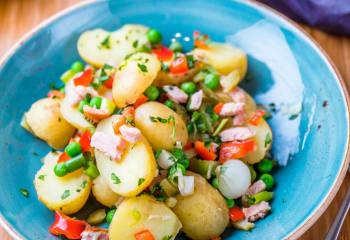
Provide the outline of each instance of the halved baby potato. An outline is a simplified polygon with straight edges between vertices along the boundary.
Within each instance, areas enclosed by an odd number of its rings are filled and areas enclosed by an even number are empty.
[[[128,199],[123,201],[119,206],[114,216],[109,228],[109,236],[111,240],[130,239],[135,239],[136,234],[146,230],[152,234],[155,240],[174,240],[182,226],[182,225],[177,217],[164,203],[157,201],[152,196],[143,195],[141,196]]]
[[[54,159],[51,155],[46,157],[43,165],[40,170],[36,173],[34,183],[37,194],[40,201],[47,207],[51,210],[55,210],[60,211],[66,214],[72,214],[77,212],[83,207],[87,200],[89,196],[91,188],[91,181],[89,177],[84,174],[82,170],[78,170],[63,177],[57,177],[54,172],[54,168],[58,159],[59,155],[58,153]]]
[[[22,126],[41,139],[47,142],[52,148],[59,149],[65,147],[69,140],[75,133],[75,129],[69,122],[65,120],[61,114],[60,110],[61,100],[57,99],[49,98],[45,98],[39,100],[32,104],[31,108],[29,110],[24,116]]]
[[[260,162],[266,155],[267,151],[271,148],[272,142],[272,137],[273,137],[271,129],[267,122],[263,119],[261,119],[261,120],[257,126],[251,125],[249,125],[249,129],[250,128],[257,133],[255,135],[253,138],[256,144],[256,149],[253,151],[248,153],[243,159],[243,161],[248,163],[250,164],[254,164]]]
[[[246,55],[243,51],[228,44],[218,43],[214,42],[214,43],[208,45],[208,49],[201,49],[197,48],[192,52],[196,55],[203,57],[203,61],[212,66],[217,71],[221,74],[226,75],[230,73],[235,70],[238,70],[240,75],[240,79],[243,79],[246,73],[247,69],[247,59]]]
[[[111,189],[102,176],[99,176],[93,180],[92,189],[92,193],[96,200],[105,206],[109,207],[110,208],[122,199],[122,197],[117,194],[111,190]]]
[[[168,107],[158,102],[148,102],[138,107],[135,112],[135,124],[141,131],[148,140],[154,149],[163,149],[170,150],[174,148],[177,141],[181,142],[183,147],[187,142],[188,138],[188,134],[186,126],[182,118],[178,114]],[[166,124],[152,119],[157,117],[168,120]],[[171,120],[173,116],[173,120]]]
[[[96,164],[102,176],[112,191],[122,196],[127,197],[135,196],[144,190],[152,181],[156,174],[156,163],[152,149],[146,139],[142,136],[140,140],[134,144],[130,144],[123,154],[122,158],[119,162],[111,160],[109,156],[96,149],[95,150]],[[117,115],[103,120],[97,125],[96,131],[104,132],[110,134],[114,134],[112,123],[117,116]]]
[[[124,60],[126,56],[137,51],[141,47],[144,45],[148,46],[149,42],[147,38],[147,34],[148,28],[144,26],[140,25],[131,24],[127,24],[122,27],[116,31],[112,32],[109,32],[102,29],[96,29],[89,31],[84,32],[79,38],[77,45],[78,51],[80,55],[85,61],[94,66],[99,67],[106,63],[112,64],[116,66]]]
[[[135,53],[130,57],[122,63],[116,72],[114,79],[112,91],[114,101],[119,108],[124,107],[129,104],[133,104],[140,96],[152,83],[156,77],[161,67],[160,62],[156,56],[151,54],[145,53]]]

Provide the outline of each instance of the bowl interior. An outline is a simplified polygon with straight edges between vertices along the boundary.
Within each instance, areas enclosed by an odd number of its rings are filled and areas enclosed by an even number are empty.
[[[0,103],[3,109],[0,113],[0,150],[1,154],[0,183],[0,212],[20,236],[26,239],[56,239],[47,232],[48,227],[53,221],[53,214],[38,201],[33,185],[34,175],[41,165],[40,160],[50,149],[45,143],[35,138],[19,126],[22,115],[34,101],[45,96],[52,82],[59,84],[59,77],[73,61],[79,58],[76,48],[77,39],[83,31],[98,27],[113,30],[127,23],[139,23],[159,29],[164,35],[167,43],[176,36],[190,49],[191,43],[187,41],[195,29],[209,34],[216,41],[224,41],[238,46],[249,54],[249,76],[242,84],[254,97],[258,103],[268,105],[275,104],[276,110],[270,120],[274,135],[273,155],[283,166],[275,171],[277,185],[275,191],[275,198],[272,203],[273,213],[264,220],[259,221],[253,231],[247,232],[229,230],[223,235],[228,239],[269,239],[282,239],[289,235],[302,225],[320,206],[333,186],[343,166],[348,142],[348,111],[344,94],[336,75],[325,58],[310,40],[287,22],[264,9],[242,1],[193,1],[179,0],[123,1],[102,1],[84,5],[63,15],[35,33],[21,45],[13,55],[0,68],[0,84],[3,91],[0,97]],[[24,198],[19,191],[21,187],[29,190],[29,198]],[[296,114],[300,103],[302,108],[301,114]]]

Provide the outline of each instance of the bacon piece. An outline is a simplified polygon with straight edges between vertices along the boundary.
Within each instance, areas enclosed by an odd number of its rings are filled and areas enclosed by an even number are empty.
[[[246,99],[246,97],[244,91],[238,87],[236,87],[236,88],[232,90],[229,94],[233,101],[237,103],[245,103]]]
[[[227,117],[229,116],[233,116],[238,114],[244,111],[244,109],[245,103],[240,103],[242,102],[236,103],[232,102],[228,103],[224,103],[219,114],[221,116]]]
[[[240,141],[248,139],[254,136],[255,134],[252,130],[247,127],[233,127],[235,128],[230,128],[223,131],[219,134],[222,142],[236,141],[236,140]]]
[[[94,147],[100,151],[111,157],[112,159],[117,161],[120,160],[123,153],[127,145],[126,141],[121,136],[115,135],[107,134],[103,132],[95,132],[92,137],[91,140],[91,146]]]
[[[261,180],[259,180],[257,181],[249,187],[246,193],[246,195],[253,195],[260,192],[264,191],[266,188],[266,184]]]
[[[204,91],[200,90],[198,91],[192,95],[191,95],[190,99],[189,108],[191,110],[198,110],[200,107],[202,103],[203,97],[203,92]]]
[[[233,117],[233,125],[235,126],[239,126],[243,125],[246,121],[246,114],[244,113],[239,113],[239,114]]]
[[[271,208],[268,202],[264,201],[260,203],[249,207],[247,208],[243,208],[242,210],[244,213],[246,217],[247,220],[251,222],[254,222],[265,217],[271,209]]]
[[[81,234],[81,240],[109,240],[108,231],[105,229],[94,227],[88,226]]]
[[[87,105],[86,104],[83,108],[84,115],[88,118],[94,122],[99,122],[101,120],[106,118],[110,116],[110,112],[106,109],[99,109],[91,107]]]
[[[188,98],[188,95],[186,93],[176,86],[167,85],[163,87],[169,99],[177,103],[186,103]]]
[[[96,90],[89,86],[89,87],[84,86],[80,85],[76,86],[74,84],[70,83],[68,83],[69,85],[65,88],[67,89],[66,93],[66,97],[73,107],[74,106],[84,99],[87,94],[90,94],[92,98],[98,96],[98,94]]]
[[[119,130],[121,134],[128,142],[132,143],[136,143],[140,138],[141,137],[141,133],[139,129],[135,127],[131,127],[124,125],[122,125],[119,129]]]

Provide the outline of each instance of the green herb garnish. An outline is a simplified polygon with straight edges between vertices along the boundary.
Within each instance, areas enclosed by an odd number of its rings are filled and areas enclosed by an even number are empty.
[[[139,69],[143,72],[148,72],[147,66],[143,64],[139,63],[138,64]]]
[[[38,179],[42,180],[43,182],[45,180],[45,176],[47,175],[39,175]]]
[[[110,35],[109,35],[100,43],[100,47],[103,48],[110,49]]]
[[[23,196],[27,198],[29,197],[29,191],[27,189],[21,188],[20,191]]]
[[[112,173],[111,176],[111,178],[114,184],[120,184],[121,182],[120,178],[114,173]]]
[[[265,138],[265,142],[264,146],[267,147],[272,141],[272,139],[269,133],[267,133]]]
[[[146,180],[143,178],[139,178],[138,182],[138,186],[139,186]]]
[[[70,195],[70,190],[65,190],[61,196],[62,201],[63,200],[69,197]]]

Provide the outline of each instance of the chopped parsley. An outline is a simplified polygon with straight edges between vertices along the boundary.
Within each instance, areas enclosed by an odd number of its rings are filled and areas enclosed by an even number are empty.
[[[138,64],[139,69],[143,72],[148,72],[147,66],[143,64],[139,63]]]
[[[88,180],[84,180],[80,186],[83,190],[86,186],[88,182],[86,181]]]
[[[100,43],[100,47],[103,48],[110,49],[110,35],[109,35]]]
[[[29,197],[29,191],[27,189],[21,188],[20,191],[23,196],[27,198]]]
[[[158,117],[152,116],[150,116],[150,120],[153,122],[166,123],[168,123],[168,119],[163,118],[156,116]]]
[[[291,116],[290,114],[289,120],[293,120],[297,118],[299,114],[292,114]]]
[[[46,176],[47,175],[39,175],[38,179],[44,181]]]
[[[194,55],[186,55],[187,64],[189,69],[190,69],[194,68],[195,64],[195,60],[193,56]]]
[[[172,236],[173,235],[167,235],[169,236],[165,236],[161,239],[164,240],[171,240]]]
[[[143,178],[139,178],[138,182],[138,186],[139,186],[146,180]]]
[[[267,147],[272,141],[271,137],[269,133],[267,133],[265,138],[265,142],[264,146]]]
[[[169,72],[169,66],[166,64],[162,62],[161,65],[161,71],[165,72]]]
[[[172,136],[175,137],[176,135],[176,123],[175,119],[173,115],[172,115],[167,118],[167,119],[159,117],[160,116],[150,116],[150,120],[153,122],[157,122],[165,124],[170,123],[168,124],[172,123]]]
[[[70,195],[70,190],[65,190],[61,196],[62,201],[63,200],[69,197]]]
[[[34,157],[35,156],[39,156],[40,155],[36,152],[33,152]]]
[[[137,48],[138,46],[138,40],[135,40],[132,45],[134,47],[132,48]]]
[[[112,173],[111,176],[111,178],[114,184],[120,184],[121,182],[120,178],[114,173]]]

